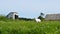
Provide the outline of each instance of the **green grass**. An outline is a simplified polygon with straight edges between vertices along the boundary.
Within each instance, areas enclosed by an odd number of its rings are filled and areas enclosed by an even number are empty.
[[[42,21],[41,23],[37,23],[34,21],[28,21],[20,20],[16,20],[8,19],[4,17],[2,17],[4,18],[0,17],[0,34],[60,34],[60,21]]]

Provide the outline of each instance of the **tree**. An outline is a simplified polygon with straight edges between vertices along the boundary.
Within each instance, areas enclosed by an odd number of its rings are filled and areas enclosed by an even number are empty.
[[[44,17],[44,13],[41,12],[39,17],[37,18],[43,20],[44,20],[43,15]]]

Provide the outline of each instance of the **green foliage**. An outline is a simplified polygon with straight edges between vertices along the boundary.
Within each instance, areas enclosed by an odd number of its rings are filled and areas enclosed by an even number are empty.
[[[40,16],[37,18],[43,20],[45,19],[41,16]]]
[[[44,17],[44,13],[40,13],[40,17],[39,15],[38,19],[44,20],[43,15]]]
[[[14,20],[3,18],[4,19],[0,19],[0,34],[60,34],[60,21],[42,21],[41,23],[37,23],[34,21],[30,21],[18,20]]]
[[[5,22],[9,21],[13,21],[13,19],[9,19],[5,16],[0,15],[2,16],[0,16],[0,21],[5,21]]]

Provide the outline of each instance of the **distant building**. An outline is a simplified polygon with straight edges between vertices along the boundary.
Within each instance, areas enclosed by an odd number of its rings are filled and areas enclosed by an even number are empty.
[[[45,20],[60,20],[60,14],[47,14],[45,18]]]
[[[12,19],[18,19],[18,13],[16,12],[11,12],[5,17]]]

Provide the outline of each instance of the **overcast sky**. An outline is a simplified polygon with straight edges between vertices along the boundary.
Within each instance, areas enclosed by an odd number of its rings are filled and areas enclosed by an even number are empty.
[[[42,12],[45,14],[54,13],[60,13],[60,0],[0,0],[0,14],[2,14],[6,15],[10,12],[14,11],[18,12],[20,17],[32,18],[37,17],[41,14],[39,13]]]

